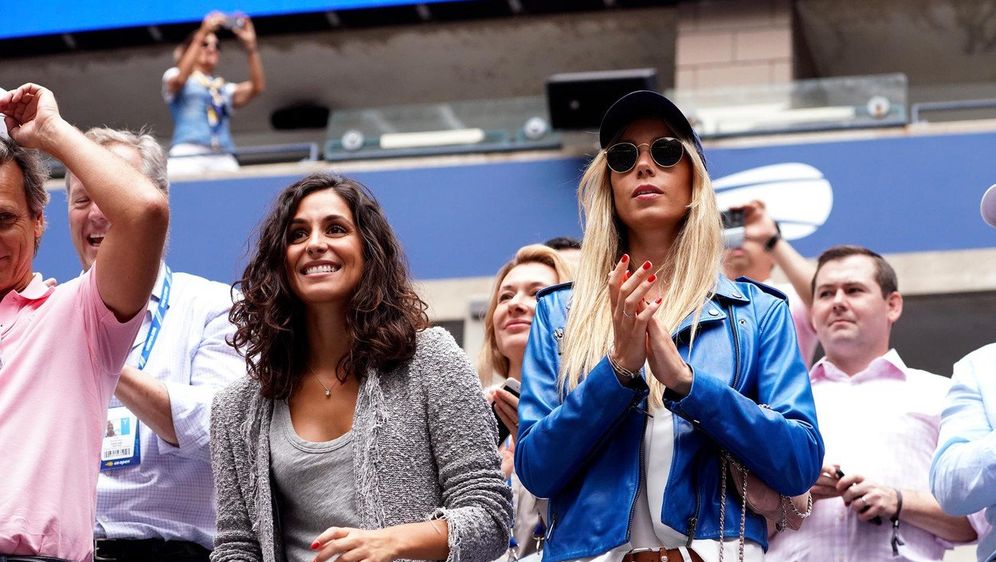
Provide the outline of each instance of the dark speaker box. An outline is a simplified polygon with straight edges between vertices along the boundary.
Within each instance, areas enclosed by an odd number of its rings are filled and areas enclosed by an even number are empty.
[[[312,129],[323,129],[327,126],[330,113],[330,109],[325,106],[314,104],[302,104],[278,109],[272,112],[270,119],[272,127],[277,130]]]
[[[625,94],[639,90],[658,90],[657,72],[652,68],[558,74],[550,76],[545,84],[552,129],[598,129],[604,114],[611,105]]]

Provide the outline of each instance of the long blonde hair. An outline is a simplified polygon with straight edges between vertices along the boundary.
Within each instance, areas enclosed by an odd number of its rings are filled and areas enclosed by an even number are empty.
[[[613,336],[607,277],[627,248],[623,247],[624,228],[617,215],[604,151],[600,151],[586,169],[578,189],[578,198],[581,203],[584,234],[580,264],[576,277],[565,333],[559,384],[563,392],[573,390],[580,381],[609,351]],[[713,291],[720,269],[722,249],[721,223],[710,178],[694,146],[683,140],[684,155],[689,157],[692,165],[692,193],[691,202],[665,264],[658,276],[666,283],[664,303],[655,315],[668,331],[673,331],[685,317],[694,312],[693,337],[698,324],[697,319]],[[651,376],[647,376],[651,399],[655,405],[662,405],[663,385]]]
[[[555,249],[540,244],[531,244],[519,249],[513,259],[502,266],[495,276],[488,309],[484,321],[485,328],[484,341],[478,360],[478,372],[484,386],[490,385],[492,372],[507,378],[510,367],[510,360],[499,350],[496,334],[494,328],[494,317],[497,307],[501,283],[507,275],[514,267],[528,263],[540,263],[553,269],[557,277],[557,283],[563,283],[571,280],[573,276],[571,268]]]

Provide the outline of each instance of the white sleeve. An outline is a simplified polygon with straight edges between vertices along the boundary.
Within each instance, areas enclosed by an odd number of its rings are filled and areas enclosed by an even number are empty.
[[[164,72],[162,79],[162,94],[164,101],[168,104],[172,102],[175,94],[170,94],[168,90],[168,81],[180,73],[178,67],[171,67]]]

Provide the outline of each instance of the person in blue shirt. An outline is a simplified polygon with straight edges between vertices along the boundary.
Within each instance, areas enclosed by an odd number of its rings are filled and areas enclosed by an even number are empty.
[[[163,97],[169,107],[174,124],[170,153],[169,174],[190,175],[205,172],[225,172],[238,170],[238,163],[232,154],[236,150],[230,132],[230,119],[233,111],[246,105],[265,90],[265,78],[261,59],[258,50],[256,34],[251,19],[243,14],[226,15],[219,12],[210,12],[204,19],[200,27],[188,36],[175,52],[176,65],[163,74]],[[241,82],[229,82],[215,74],[221,50],[218,33],[221,28],[229,28],[241,43],[248,56],[249,79]]]
[[[979,536],[977,554],[979,562],[996,560],[996,533],[991,532],[996,520],[996,404],[996,344],[989,344],[970,353],[954,365],[952,382],[942,415],[937,451],[930,471],[931,489],[944,511],[953,515],[970,515],[969,519]],[[989,187],[981,202],[981,212],[984,220],[991,226],[996,227],[996,187]]]
[[[541,291],[523,363],[515,469],[526,489],[550,500],[544,561],[581,560],[644,562],[667,560],[762,560],[768,534],[767,521],[740,501],[728,472],[738,464],[781,496],[803,495],[819,477],[824,452],[807,373],[799,353],[791,316],[783,294],[748,280],[732,282],[721,275],[721,221],[699,141],[683,114],[671,101],[655,92],[641,91],[623,96],[604,115],[599,134],[601,149],[584,172],[578,192],[586,221],[577,281]]]

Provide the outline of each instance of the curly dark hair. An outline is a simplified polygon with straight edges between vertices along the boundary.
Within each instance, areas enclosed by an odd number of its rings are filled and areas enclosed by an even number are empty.
[[[318,173],[307,176],[282,191],[270,213],[259,225],[257,247],[237,286],[243,292],[232,308],[229,318],[238,329],[229,343],[245,355],[249,375],[260,383],[262,395],[269,399],[286,399],[305,372],[308,353],[303,304],[291,290],[285,266],[288,238],[287,231],[302,199],[314,192],[331,189],[345,201],[351,211],[363,245],[364,271],[348,306],[346,324],[352,347],[337,366],[337,376],[344,381],[351,373],[361,377],[368,369],[389,370],[414,356],[417,332],[428,327],[427,305],[414,291],[401,247],[379,204],[370,192],[357,181],[330,173]]]

